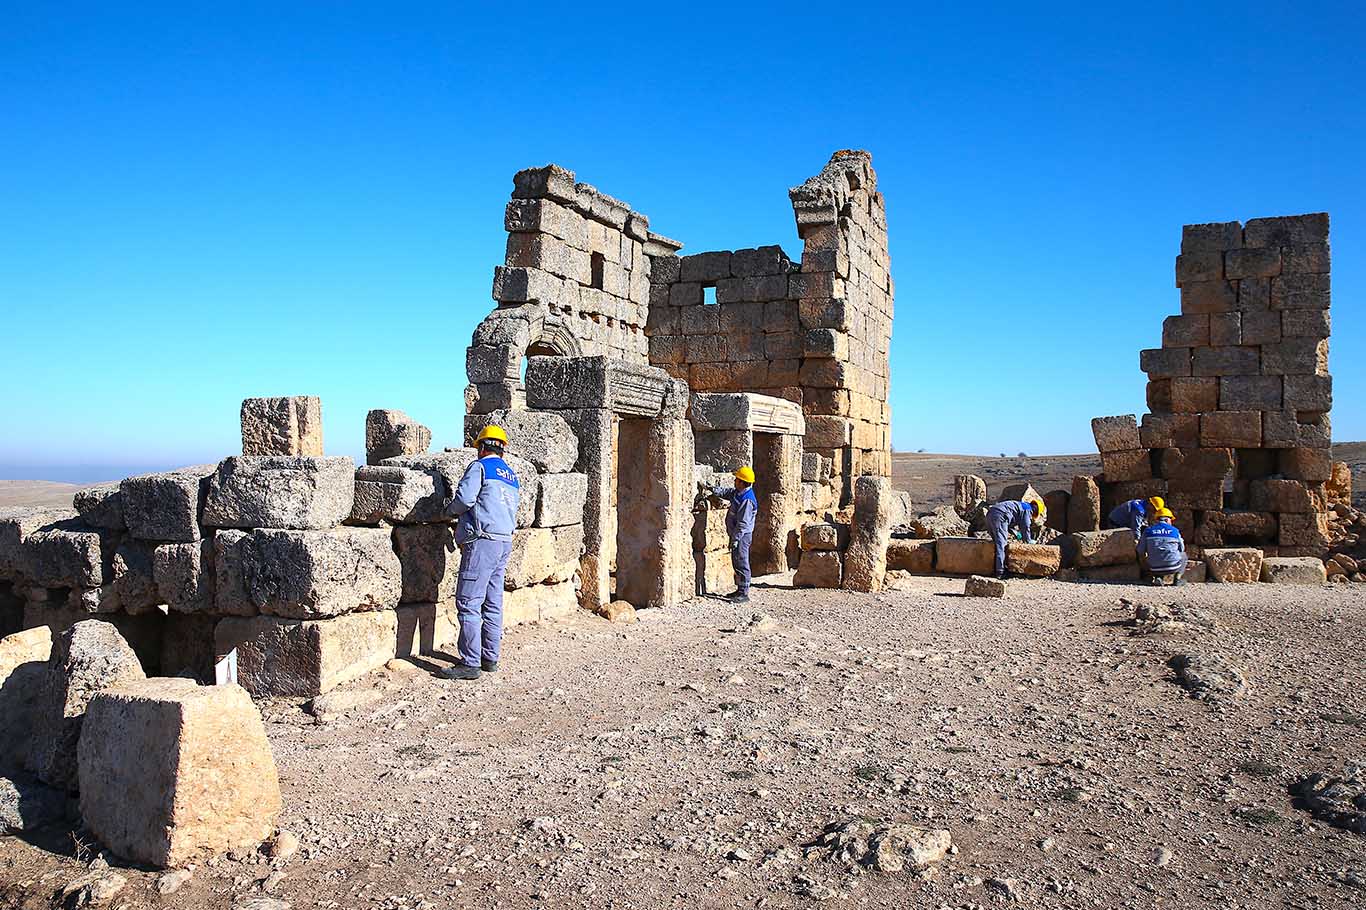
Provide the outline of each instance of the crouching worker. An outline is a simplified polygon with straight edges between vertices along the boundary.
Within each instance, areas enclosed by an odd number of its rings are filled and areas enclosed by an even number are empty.
[[[1023,501],[1010,500],[997,503],[988,509],[986,515],[987,528],[995,546],[994,574],[997,579],[1005,578],[1006,551],[1007,543],[1012,526],[1017,528],[1023,542],[1032,543],[1031,524],[1036,517],[1040,516],[1042,507],[1037,500]]]
[[[1116,506],[1109,514],[1108,519],[1111,526],[1115,528],[1129,528],[1134,535],[1135,541],[1139,540],[1145,527],[1156,520],[1157,513],[1166,506],[1162,497],[1152,497],[1148,499],[1133,499]]]
[[[465,470],[446,513],[457,517],[455,540],[461,552],[456,598],[459,627],[458,647],[461,663],[440,672],[449,679],[477,680],[482,672],[497,671],[503,627],[502,603],[505,571],[509,557],[520,497],[518,477],[502,458],[508,441],[506,433],[497,425],[488,425],[477,436],[478,458]]]
[[[1154,523],[1144,528],[1136,548],[1141,570],[1151,585],[1161,585],[1165,577],[1171,577],[1175,586],[1184,585],[1183,576],[1188,564],[1188,557],[1180,531],[1172,523],[1175,515],[1164,507],[1156,512]]]
[[[748,603],[751,579],[750,550],[757,511],[757,500],[752,488],[755,478],[752,467],[743,466],[734,473],[734,488],[713,487],[712,494],[729,502],[725,522],[730,545],[731,557],[736,589],[727,599],[739,603]]]

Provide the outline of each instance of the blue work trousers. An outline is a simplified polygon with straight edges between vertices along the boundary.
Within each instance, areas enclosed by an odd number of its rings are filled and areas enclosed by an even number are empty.
[[[1009,517],[999,517],[988,515],[988,530],[995,546],[994,575],[999,578],[1004,574],[1005,569],[1006,551],[1011,522]]]
[[[505,571],[511,550],[511,541],[476,538],[461,548],[461,557],[456,594],[456,603],[459,626],[458,648],[462,665],[479,668],[482,662],[498,662],[503,628],[503,592]]]
[[[737,595],[748,596],[751,582],[750,553],[752,538],[752,533],[744,533],[732,539],[731,548],[731,558]]]

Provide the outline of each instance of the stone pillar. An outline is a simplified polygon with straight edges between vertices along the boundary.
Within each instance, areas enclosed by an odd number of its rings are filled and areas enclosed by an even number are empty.
[[[587,475],[588,483],[583,525],[584,547],[580,563],[579,605],[584,609],[594,611],[611,600],[611,569],[615,555],[617,528],[617,515],[614,502],[616,478],[613,468],[614,434],[614,414],[604,407],[556,412],[568,421],[578,440],[579,455],[575,470]]]
[[[693,478],[693,443],[691,425],[683,418],[667,417],[655,420],[626,418],[620,422],[620,447],[622,470],[618,487],[618,520],[617,599],[625,600],[638,607],[673,606],[690,597],[695,583],[690,531]]]
[[[788,571],[789,566],[789,540],[801,508],[801,472],[802,440],[800,436],[784,434],[755,433],[755,491],[759,507],[751,555],[752,568],[755,575],[769,574]]]
[[[842,587],[846,590],[874,593],[881,591],[886,571],[887,548],[890,538],[890,482],[887,477],[859,476],[854,482],[854,509],[849,546],[845,554]]]

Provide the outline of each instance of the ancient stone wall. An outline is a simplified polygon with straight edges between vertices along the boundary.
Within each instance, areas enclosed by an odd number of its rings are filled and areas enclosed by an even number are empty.
[[[1096,419],[1092,424],[1103,461],[1102,516],[1117,503],[1136,497],[1164,496],[1185,536],[1197,547],[1258,546],[1274,556],[1321,555],[1329,543],[1325,482],[1330,481],[1332,381],[1327,367],[1330,326],[1329,215],[1318,214],[1185,226],[1175,270],[1182,311],[1163,320],[1162,347],[1141,351],[1139,364],[1148,375],[1148,412],[1139,425],[1132,416]]]

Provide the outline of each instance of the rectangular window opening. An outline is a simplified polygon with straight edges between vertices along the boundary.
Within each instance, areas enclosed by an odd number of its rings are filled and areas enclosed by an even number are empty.
[[[703,287],[703,305],[714,305],[717,303],[716,296],[716,286]]]
[[[591,254],[591,287],[597,289],[602,289],[604,285],[604,274],[605,258],[602,253],[595,252]]]

